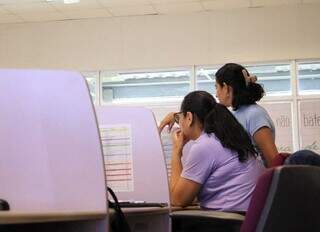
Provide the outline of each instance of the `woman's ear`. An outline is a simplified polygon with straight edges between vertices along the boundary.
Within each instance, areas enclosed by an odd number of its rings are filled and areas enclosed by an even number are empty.
[[[227,96],[229,97],[233,95],[233,88],[231,86],[227,85],[226,84],[227,90]]]
[[[194,116],[191,112],[188,111],[186,115],[187,122],[187,126],[190,127],[191,127],[194,119],[193,115]]]

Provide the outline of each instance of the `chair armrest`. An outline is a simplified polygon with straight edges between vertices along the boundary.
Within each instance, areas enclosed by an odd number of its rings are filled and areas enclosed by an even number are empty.
[[[275,156],[271,163],[271,167],[275,167],[280,166],[284,164],[287,157],[290,156],[290,153],[280,153],[276,155],[276,158]]]
[[[242,223],[245,217],[243,215],[236,213],[223,212],[219,211],[203,210],[199,209],[195,210],[191,209],[193,210],[189,210],[175,211],[170,214],[171,219],[172,218],[195,219],[204,219],[228,221],[237,221]]]

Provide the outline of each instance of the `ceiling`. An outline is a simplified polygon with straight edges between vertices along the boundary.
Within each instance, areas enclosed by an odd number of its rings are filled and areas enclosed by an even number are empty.
[[[101,18],[146,15],[153,15],[174,14],[195,12],[208,11],[223,9],[257,7],[265,7],[279,5],[306,4],[315,3],[320,3],[320,0],[82,0],[78,3],[70,4],[64,4],[62,0],[0,0],[0,24],[11,23],[37,22],[93,18]]]

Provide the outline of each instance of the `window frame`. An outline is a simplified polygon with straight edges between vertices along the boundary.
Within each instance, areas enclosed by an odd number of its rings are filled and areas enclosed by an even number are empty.
[[[192,88],[193,76],[193,66],[182,66],[180,67],[165,68],[147,69],[127,69],[117,70],[113,69],[107,70],[109,69],[102,70],[100,71],[100,75],[99,90],[101,94],[100,95],[100,105],[106,106],[110,105],[129,106],[141,106],[141,105],[149,107],[154,107],[163,106],[164,103],[169,106],[172,106],[176,104],[181,102],[184,96],[171,98],[173,99],[168,98],[167,97],[165,101],[160,100],[160,96],[157,100],[157,97],[146,99],[139,99],[139,101],[134,103],[135,99],[135,98],[131,99],[134,101],[127,101],[109,102],[105,102],[103,99],[103,89],[102,91],[103,83],[103,79],[102,74],[103,72],[110,73],[146,73],[151,72],[149,73],[164,72],[185,71],[189,71],[190,73],[189,84],[189,92]]]
[[[84,78],[87,82],[88,87],[90,96],[91,96],[92,103],[95,105],[99,105],[100,103],[100,93],[99,89],[100,83],[100,71],[81,71],[80,73]],[[95,99],[92,99],[91,93],[90,92],[90,88],[88,80],[89,78],[92,79],[96,79],[95,93],[96,94]],[[90,73],[94,73],[97,75],[93,77],[87,74],[92,74]]]

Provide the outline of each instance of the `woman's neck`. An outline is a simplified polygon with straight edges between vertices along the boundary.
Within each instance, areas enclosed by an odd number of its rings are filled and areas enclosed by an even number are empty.
[[[196,126],[192,129],[192,133],[190,134],[190,138],[191,140],[195,140],[199,138],[203,132],[203,128],[198,126]]]

